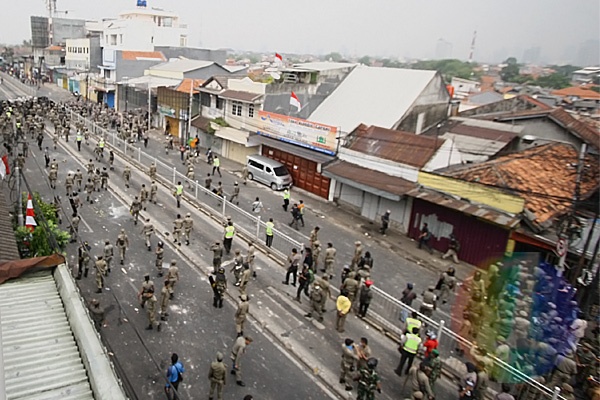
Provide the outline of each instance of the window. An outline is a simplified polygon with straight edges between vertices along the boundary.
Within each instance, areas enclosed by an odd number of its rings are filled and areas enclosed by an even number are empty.
[[[201,105],[206,107],[210,107],[211,105],[211,96],[210,94],[201,92],[200,96],[201,100]]]
[[[253,118],[254,116],[254,106],[253,104],[249,104],[248,107],[248,117]]]
[[[161,20],[163,20],[163,26],[166,27],[172,27],[173,25],[173,18],[169,17],[165,17]]]
[[[285,176],[290,174],[285,166],[278,166],[280,167],[275,167],[274,170],[276,176]]]
[[[241,116],[242,114],[242,103],[238,101],[233,101],[232,104],[232,115],[237,116]]]
[[[118,45],[117,44],[117,35],[115,34],[111,34],[110,37],[110,44],[114,46]]]
[[[253,160],[249,160],[248,163],[249,166],[256,168],[260,170],[263,170],[263,165]]]
[[[217,95],[216,100],[216,108],[222,110],[224,106],[224,100],[220,98]]]
[[[122,44],[123,44],[123,34],[119,34],[119,43]]]

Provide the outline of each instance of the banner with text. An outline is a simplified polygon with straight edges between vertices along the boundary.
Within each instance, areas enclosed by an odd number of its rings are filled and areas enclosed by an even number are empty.
[[[337,139],[337,128],[330,126],[317,123],[302,119],[259,110],[259,126],[257,132],[258,134],[302,146],[317,151],[332,155],[336,153]]]

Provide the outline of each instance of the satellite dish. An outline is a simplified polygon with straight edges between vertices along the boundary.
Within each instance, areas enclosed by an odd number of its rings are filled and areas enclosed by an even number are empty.
[[[276,72],[270,72],[270,75],[273,79],[278,80],[281,78],[280,74]]]

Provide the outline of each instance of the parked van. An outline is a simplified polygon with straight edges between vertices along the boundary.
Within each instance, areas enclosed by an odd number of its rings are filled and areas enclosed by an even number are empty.
[[[287,187],[291,187],[293,182],[292,177],[284,164],[264,156],[258,155],[251,155],[247,157],[248,179],[257,181],[269,186],[274,190],[281,190]]]

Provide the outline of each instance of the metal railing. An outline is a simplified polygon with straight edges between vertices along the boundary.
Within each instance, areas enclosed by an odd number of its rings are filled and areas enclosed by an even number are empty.
[[[69,109],[71,120],[84,124],[93,134],[101,136],[117,150],[121,150],[123,156],[135,161],[148,173],[151,163],[156,165],[157,177],[163,184],[170,184],[174,188],[179,181],[184,187],[184,196],[195,203],[214,216],[220,216],[224,223],[227,216],[231,216],[237,231],[242,233],[247,240],[258,241],[266,237],[266,223],[260,217],[249,213],[227,200],[227,196],[221,197],[204,187],[198,180],[204,181],[204,177],[195,176],[194,180],[189,179],[172,165],[166,164],[156,157],[150,155],[119,137],[117,132],[102,127]],[[458,335],[448,328],[444,320],[437,321],[423,315],[416,310],[376,287],[372,287],[373,294],[368,317],[386,331],[399,338],[404,332],[404,324],[401,320],[401,316],[407,316],[416,311],[420,319],[426,324],[428,329],[437,332],[440,356],[447,359],[453,356],[455,345],[459,344],[471,352],[475,351],[477,346],[468,340]],[[503,376],[511,376],[510,382],[521,382],[521,389],[535,394],[540,399],[563,399],[559,388],[551,389],[539,383],[517,369],[495,357],[490,357],[493,361],[494,367],[502,371]],[[274,235],[273,246],[265,249],[284,263],[292,248],[303,249],[303,244],[284,234],[281,230],[273,229]],[[455,365],[446,364],[444,368],[457,377],[463,377],[465,372]]]

